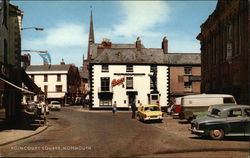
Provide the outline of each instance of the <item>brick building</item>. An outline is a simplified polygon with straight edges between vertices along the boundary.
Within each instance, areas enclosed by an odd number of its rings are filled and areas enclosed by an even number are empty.
[[[201,26],[201,33],[197,37],[198,40],[200,40],[201,48],[202,76],[201,91],[207,93],[224,93],[231,94],[235,96],[237,102],[243,104],[250,104],[250,92],[249,94],[250,88],[250,59],[249,61],[250,56],[249,29],[250,29],[249,22],[250,16],[249,12],[250,0],[218,0],[218,2],[215,10]]]
[[[170,71],[169,70],[170,84],[170,100],[173,102],[176,97],[179,97],[187,95],[196,94],[200,94],[201,76],[201,62],[200,57],[201,57],[199,53],[169,53],[171,54],[168,54],[173,56],[172,58],[174,59],[172,63],[169,67]]]

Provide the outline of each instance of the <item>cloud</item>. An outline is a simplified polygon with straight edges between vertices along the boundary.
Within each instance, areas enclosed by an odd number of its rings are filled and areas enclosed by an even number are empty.
[[[37,50],[46,50],[50,53],[52,60],[52,64],[59,64],[62,59],[63,58],[66,63],[74,63],[79,66],[83,63],[82,62],[83,53],[86,52],[86,46],[88,38],[88,34],[85,26],[86,25],[73,23],[69,23],[58,23],[55,27],[46,29],[44,31],[44,35],[39,38],[35,38],[29,39],[30,38],[23,39],[22,43],[23,43],[22,49]],[[34,52],[35,53],[30,53],[32,56],[32,64],[42,63],[42,59]]]
[[[118,17],[120,18],[120,22],[118,24],[114,24],[111,28],[103,28],[99,30],[96,30],[96,33],[97,37],[104,37],[109,38],[113,41],[128,41],[132,40],[135,41],[135,37],[139,36],[143,38],[162,38],[162,33],[156,30],[155,29],[156,26],[165,23],[169,20],[170,9],[166,2],[162,1],[123,1],[125,2],[120,2],[121,9],[120,9],[122,17]]]
[[[153,32],[150,30],[158,24],[166,22],[168,20],[169,12],[170,12],[169,8],[166,3],[167,2],[159,1],[129,1],[124,1],[126,2],[121,2],[122,6],[122,11],[124,12],[125,16],[125,17],[120,24],[114,26],[114,34],[119,35],[127,36],[131,36],[135,35],[142,34],[145,36],[150,36],[154,35],[157,31],[154,30]]]

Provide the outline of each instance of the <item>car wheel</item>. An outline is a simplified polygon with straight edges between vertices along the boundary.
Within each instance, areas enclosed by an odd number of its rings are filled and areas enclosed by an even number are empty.
[[[211,130],[210,130],[209,134],[211,138],[215,140],[219,140],[223,138],[225,134],[224,135],[224,130],[220,129],[213,129]]]

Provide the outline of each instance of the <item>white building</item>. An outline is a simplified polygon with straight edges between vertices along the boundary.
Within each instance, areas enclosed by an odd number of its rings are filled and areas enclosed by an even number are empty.
[[[46,97],[49,101],[53,100],[57,100],[66,103],[70,103],[74,102],[79,85],[80,81],[79,73],[77,67],[74,66],[70,64],[61,64],[59,65],[33,65],[29,66],[26,70],[26,72],[30,77],[36,84],[44,92]]]
[[[105,41],[101,44],[96,44],[91,47],[92,56],[97,56],[90,62],[90,88],[91,86],[90,95],[90,108],[111,108],[115,100],[118,108],[129,108],[132,102],[135,101],[136,105],[155,104],[157,100],[162,107],[166,107],[168,104],[169,85],[168,72],[168,67],[166,63],[167,56],[167,52],[160,48],[152,48],[148,49],[143,47],[139,39],[137,39],[136,44],[128,45],[120,44],[113,44],[109,41]],[[157,73],[157,80],[156,82],[157,88],[155,92],[153,88],[153,83],[149,75],[153,75],[154,69]]]
[[[149,75],[154,73],[150,70],[155,66],[149,65],[135,65],[137,64],[131,65],[124,64],[118,65],[114,64],[104,65],[100,65],[94,64],[92,67],[93,72],[92,83],[92,101],[93,105],[92,108],[104,108],[111,107],[112,103],[116,100],[118,108],[128,108],[134,99],[137,105],[142,104],[149,104],[150,100],[149,96],[152,91],[152,86]],[[164,66],[156,66],[156,68],[159,73],[157,73],[157,84],[159,95],[158,99],[161,106],[166,106],[168,102],[168,67],[163,65]]]

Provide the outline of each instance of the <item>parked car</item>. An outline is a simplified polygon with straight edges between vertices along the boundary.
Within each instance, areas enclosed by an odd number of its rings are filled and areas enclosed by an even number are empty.
[[[176,99],[175,97],[175,102],[173,108],[173,115],[172,113],[173,118],[179,118],[179,117],[181,110],[181,101],[182,97],[177,97]]]
[[[181,119],[185,119],[189,121],[190,121],[195,118],[196,118],[195,112],[206,112],[208,109],[210,105],[218,104],[222,104],[227,103],[236,104],[236,102],[233,96],[232,95],[220,94],[201,94],[199,95],[190,95],[182,97],[181,101],[180,118]]]
[[[213,106],[210,113],[206,116],[199,118],[196,119],[191,122],[191,128],[188,129],[194,134],[201,136],[209,136],[213,139],[217,139],[217,140],[221,139],[225,136],[250,136],[250,106],[248,105],[237,105],[233,106]]]
[[[195,118],[197,118],[205,116],[210,113],[213,107],[216,106],[234,106],[238,104],[230,103],[226,103],[228,104],[220,104],[210,105],[208,109],[206,110],[208,111],[203,110],[205,111],[195,112],[193,113]]]
[[[34,101],[32,102],[28,102],[27,105],[26,111],[30,112],[34,112],[37,107],[37,103],[39,103]]]
[[[48,106],[50,110],[56,110],[60,111],[61,107],[61,105],[59,101],[51,101],[51,102]]]
[[[137,114],[137,118],[142,121],[144,121],[157,120],[162,121],[163,119],[164,114],[163,113],[158,105],[141,105],[143,106],[139,106],[138,109]]]

